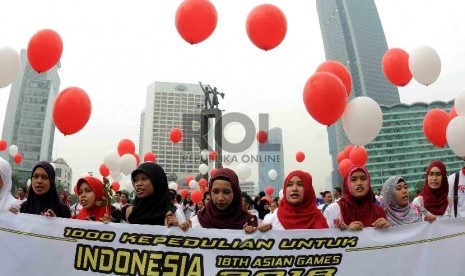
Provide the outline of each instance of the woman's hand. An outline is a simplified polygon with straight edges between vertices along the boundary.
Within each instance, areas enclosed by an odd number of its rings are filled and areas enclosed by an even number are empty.
[[[390,227],[390,226],[386,219],[384,218],[378,218],[373,224],[372,222],[372,226],[375,228],[380,229],[384,229]]]
[[[249,225],[247,224],[249,223],[245,223],[243,226],[243,228],[246,234],[250,234],[256,231],[257,229],[257,227]]]
[[[50,217],[56,217],[56,216],[55,212],[51,209],[49,209],[43,212],[42,213],[43,216]]]
[[[178,226],[178,220],[175,215],[172,211],[168,211],[166,214],[165,221],[165,226],[169,227],[174,226]]]
[[[180,224],[179,223],[179,227],[183,230],[181,231],[187,232],[188,228],[192,227],[192,225],[191,221],[187,219],[187,220]]]
[[[427,221],[431,223],[436,220],[437,216],[436,218],[436,215],[434,215],[428,212],[427,211],[424,217],[424,221]]]
[[[105,224],[109,224],[111,221],[111,219],[109,215],[108,214],[104,214],[104,216],[100,218],[100,222],[104,223]]]
[[[264,224],[258,225],[257,229],[262,232],[266,232],[272,229],[272,224],[270,223],[268,224]]]
[[[362,222],[358,221],[354,221],[352,222],[348,225],[347,229],[355,231],[359,231],[363,229],[363,227],[364,227]]]
[[[18,214],[19,212],[19,208],[18,210],[15,206],[11,206],[9,209],[9,211],[15,214]]]

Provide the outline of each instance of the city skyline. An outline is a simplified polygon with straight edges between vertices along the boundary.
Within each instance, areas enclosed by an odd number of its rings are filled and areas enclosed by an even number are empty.
[[[326,127],[315,122],[305,110],[302,99],[303,86],[318,65],[325,60],[315,3],[311,1],[269,1],[284,10],[288,23],[288,32],[283,42],[275,49],[265,52],[256,48],[247,38],[245,28],[246,13],[262,2],[253,0],[241,1],[212,1],[218,12],[218,25],[211,37],[197,45],[188,45],[178,34],[174,25],[174,14],[181,1],[163,1],[130,5],[122,1],[73,1],[65,3],[53,1],[9,1],[2,6],[9,12],[2,16],[0,47],[8,46],[20,51],[35,32],[45,28],[55,29],[62,37],[64,45],[60,71],[62,83],[60,91],[71,86],[79,86],[89,94],[92,102],[92,115],[86,126],[78,133],[66,136],[56,131],[52,159],[63,158],[73,169],[74,179],[89,171],[97,173],[106,151],[115,150],[119,141],[128,137],[138,146],[140,119],[140,112],[144,107],[147,86],[156,81],[195,83],[199,81],[215,84],[226,96],[220,107],[228,112],[242,112],[257,122],[259,113],[270,113],[270,128],[279,127],[283,129],[285,156],[285,173],[295,169],[309,170],[312,174],[316,191],[323,187],[331,169]],[[439,80],[427,88],[413,81],[404,88],[399,88],[401,102],[409,103],[419,101],[452,100],[463,87],[459,80],[465,73],[465,56],[459,47],[465,39],[460,26],[461,13],[458,0],[449,1],[447,6],[433,1],[375,1],[381,19],[389,48],[399,47],[409,51],[421,45],[431,45],[440,55],[443,67]],[[4,117],[10,86],[0,89],[0,115]],[[295,162],[296,151],[304,151],[307,159],[301,163]],[[112,13],[107,13],[108,6],[112,6]],[[257,182],[256,174],[249,179]],[[256,152],[256,147],[252,147],[249,152]],[[113,20],[121,17],[128,20]],[[84,13],[87,20],[81,20]]]

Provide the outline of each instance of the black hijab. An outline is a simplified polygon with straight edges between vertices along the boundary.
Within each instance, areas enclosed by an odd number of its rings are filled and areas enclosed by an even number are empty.
[[[165,218],[168,211],[175,213],[176,207],[171,203],[171,199],[169,191],[167,177],[162,167],[155,163],[151,162],[144,162],[137,167],[131,174],[131,178],[133,182],[137,174],[142,173],[146,174],[150,180],[153,187],[153,194],[145,198],[141,198],[135,197],[134,206],[131,213],[128,218],[128,222],[132,224],[165,225]]]

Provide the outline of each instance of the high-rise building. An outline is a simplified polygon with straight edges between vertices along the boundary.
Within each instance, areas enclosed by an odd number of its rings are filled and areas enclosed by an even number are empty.
[[[9,145],[17,145],[23,161],[19,164],[15,164],[12,157],[9,156],[7,151],[0,153],[0,155],[11,163],[13,169],[18,175],[20,183],[26,183],[30,176],[31,171],[36,162],[43,160],[51,162],[54,139],[55,127],[52,116],[53,105],[60,88],[60,79],[58,75],[59,63],[48,71],[39,74],[32,69],[27,60],[27,55],[26,50],[22,49],[20,55],[21,66],[17,77],[12,84],[11,88],[3,127],[2,138],[6,140]]]
[[[144,119],[141,123],[142,140],[140,143],[142,149],[141,154],[151,151],[156,155],[156,162],[163,167],[169,179],[176,181],[183,185],[182,179],[189,175],[199,175],[200,155],[200,117],[201,107],[204,101],[204,94],[199,84],[195,84],[162,82],[157,81],[149,85],[147,91],[146,105],[144,112],[140,117]],[[174,144],[170,139],[170,131],[174,128],[180,128],[183,132],[183,137],[181,142]],[[190,129],[185,129],[184,125],[188,125]]]
[[[57,186],[61,186],[64,190],[65,191],[69,193],[73,193],[74,192],[70,189],[73,187],[72,180],[72,170],[63,158],[59,158],[52,162],[55,168],[55,176],[56,174],[55,182]]]
[[[239,181],[239,185],[242,192],[246,192],[247,194],[253,198],[256,194],[258,194],[256,185],[254,181],[247,180],[245,181]]]
[[[452,152],[448,146],[442,148],[436,147],[429,142],[425,137],[423,130],[423,120],[428,111],[437,108],[449,111],[454,105],[453,101],[446,102],[438,101],[428,103],[418,102],[410,105],[404,104],[399,104],[389,107],[381,106],[383,113],[383,126],[378,136],[371,143],[366,146],[369,158],[366,166],[370,174],[372,185],[375,188],[380,188],[386,179],[391,176],[398,175],[405,177],[405,180],[413,187],[421,187],[425,179],[425,175],[426,167],[434,160],[440,160],[445,164],[449,174],[457,171],[463,166],[463,161]]]
[[[348,68],[352,78],[352,91],[350,97],[366,96],[371,98],[381,105],[389,106],[400,103],[398,89],[387,81],[382,71],[382,58],[388,47],[382,26],[374,0],[317,0],[317,9],[325,52],[326,59],[339,61]],[[332,181],[334,186],[340,186],[341,180],[338,171],[337,155],[349,142],[343,130],[341,119],[328,129],[329,148],[333,164]]]
[[[284,177],[284,160],[283,147],[282,128],[271,128],[268,132],[268,138],[267,143],[259,144],[258,151],[259,159],[258,157],[259,165],[259,181],[258,185],[259,191],[265,191],[266,187],[273,186],[275,193],[274,191],[273,197],[277,197],[279,190],[283,187]],[[276,170],[277,176],[275,180],[270,180],[268,173],[272,169]]]

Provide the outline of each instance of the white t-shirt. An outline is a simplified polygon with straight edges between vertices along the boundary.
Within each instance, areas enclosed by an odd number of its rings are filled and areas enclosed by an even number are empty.
[[[436,220],[441,220],[450,219],[452,216],[453,218],[453,211],[451,207],[450,201],[450,197],[449,200],[449,205],[445,211],[446,212],[442,215],[436,215]],[[422,207],[424,207],[423,196],[417,196],[412,202],[412,204],[421,210]],[[425,208],[428,212],[430,211]]]
[[[198,219],[198,216],[196,215],[192,217],[191,220],[191,227],[194,228],[203,228],[203,227],[200,223]]]
[[[272,230],[285,230],[284,226],[281,224],[277,215],[277,214],[278,209],[276,209],[274,213],[270,213],[266,215],[265,216],[263,220],[262,224],[271,224],[272,226]]]
[[[336,202],[332,203],[325,209],[325,210],[323,214],[327,221],[329,228],[337,228],[336,223],[337,221],[341,220],[341,212],[339,204]]]
[[[112,206],[119,210],[121,210],[122,206],[122,204],[123,203],[119,202],[120,203],[116,202],[112,204]]]
[[[460,171],[459,175],[458,190],[458,194],[457,192],[458,197],[457,208],[457,217],[465,217],[465,175]],[[453,201],[454,197],[454,190],[455,174],[456,173],[452,174],[448,177],[449,189],[449,198],[451,198],[452,202],[452,211],[453,215],[450,217],[454,218],[455,216]]]

